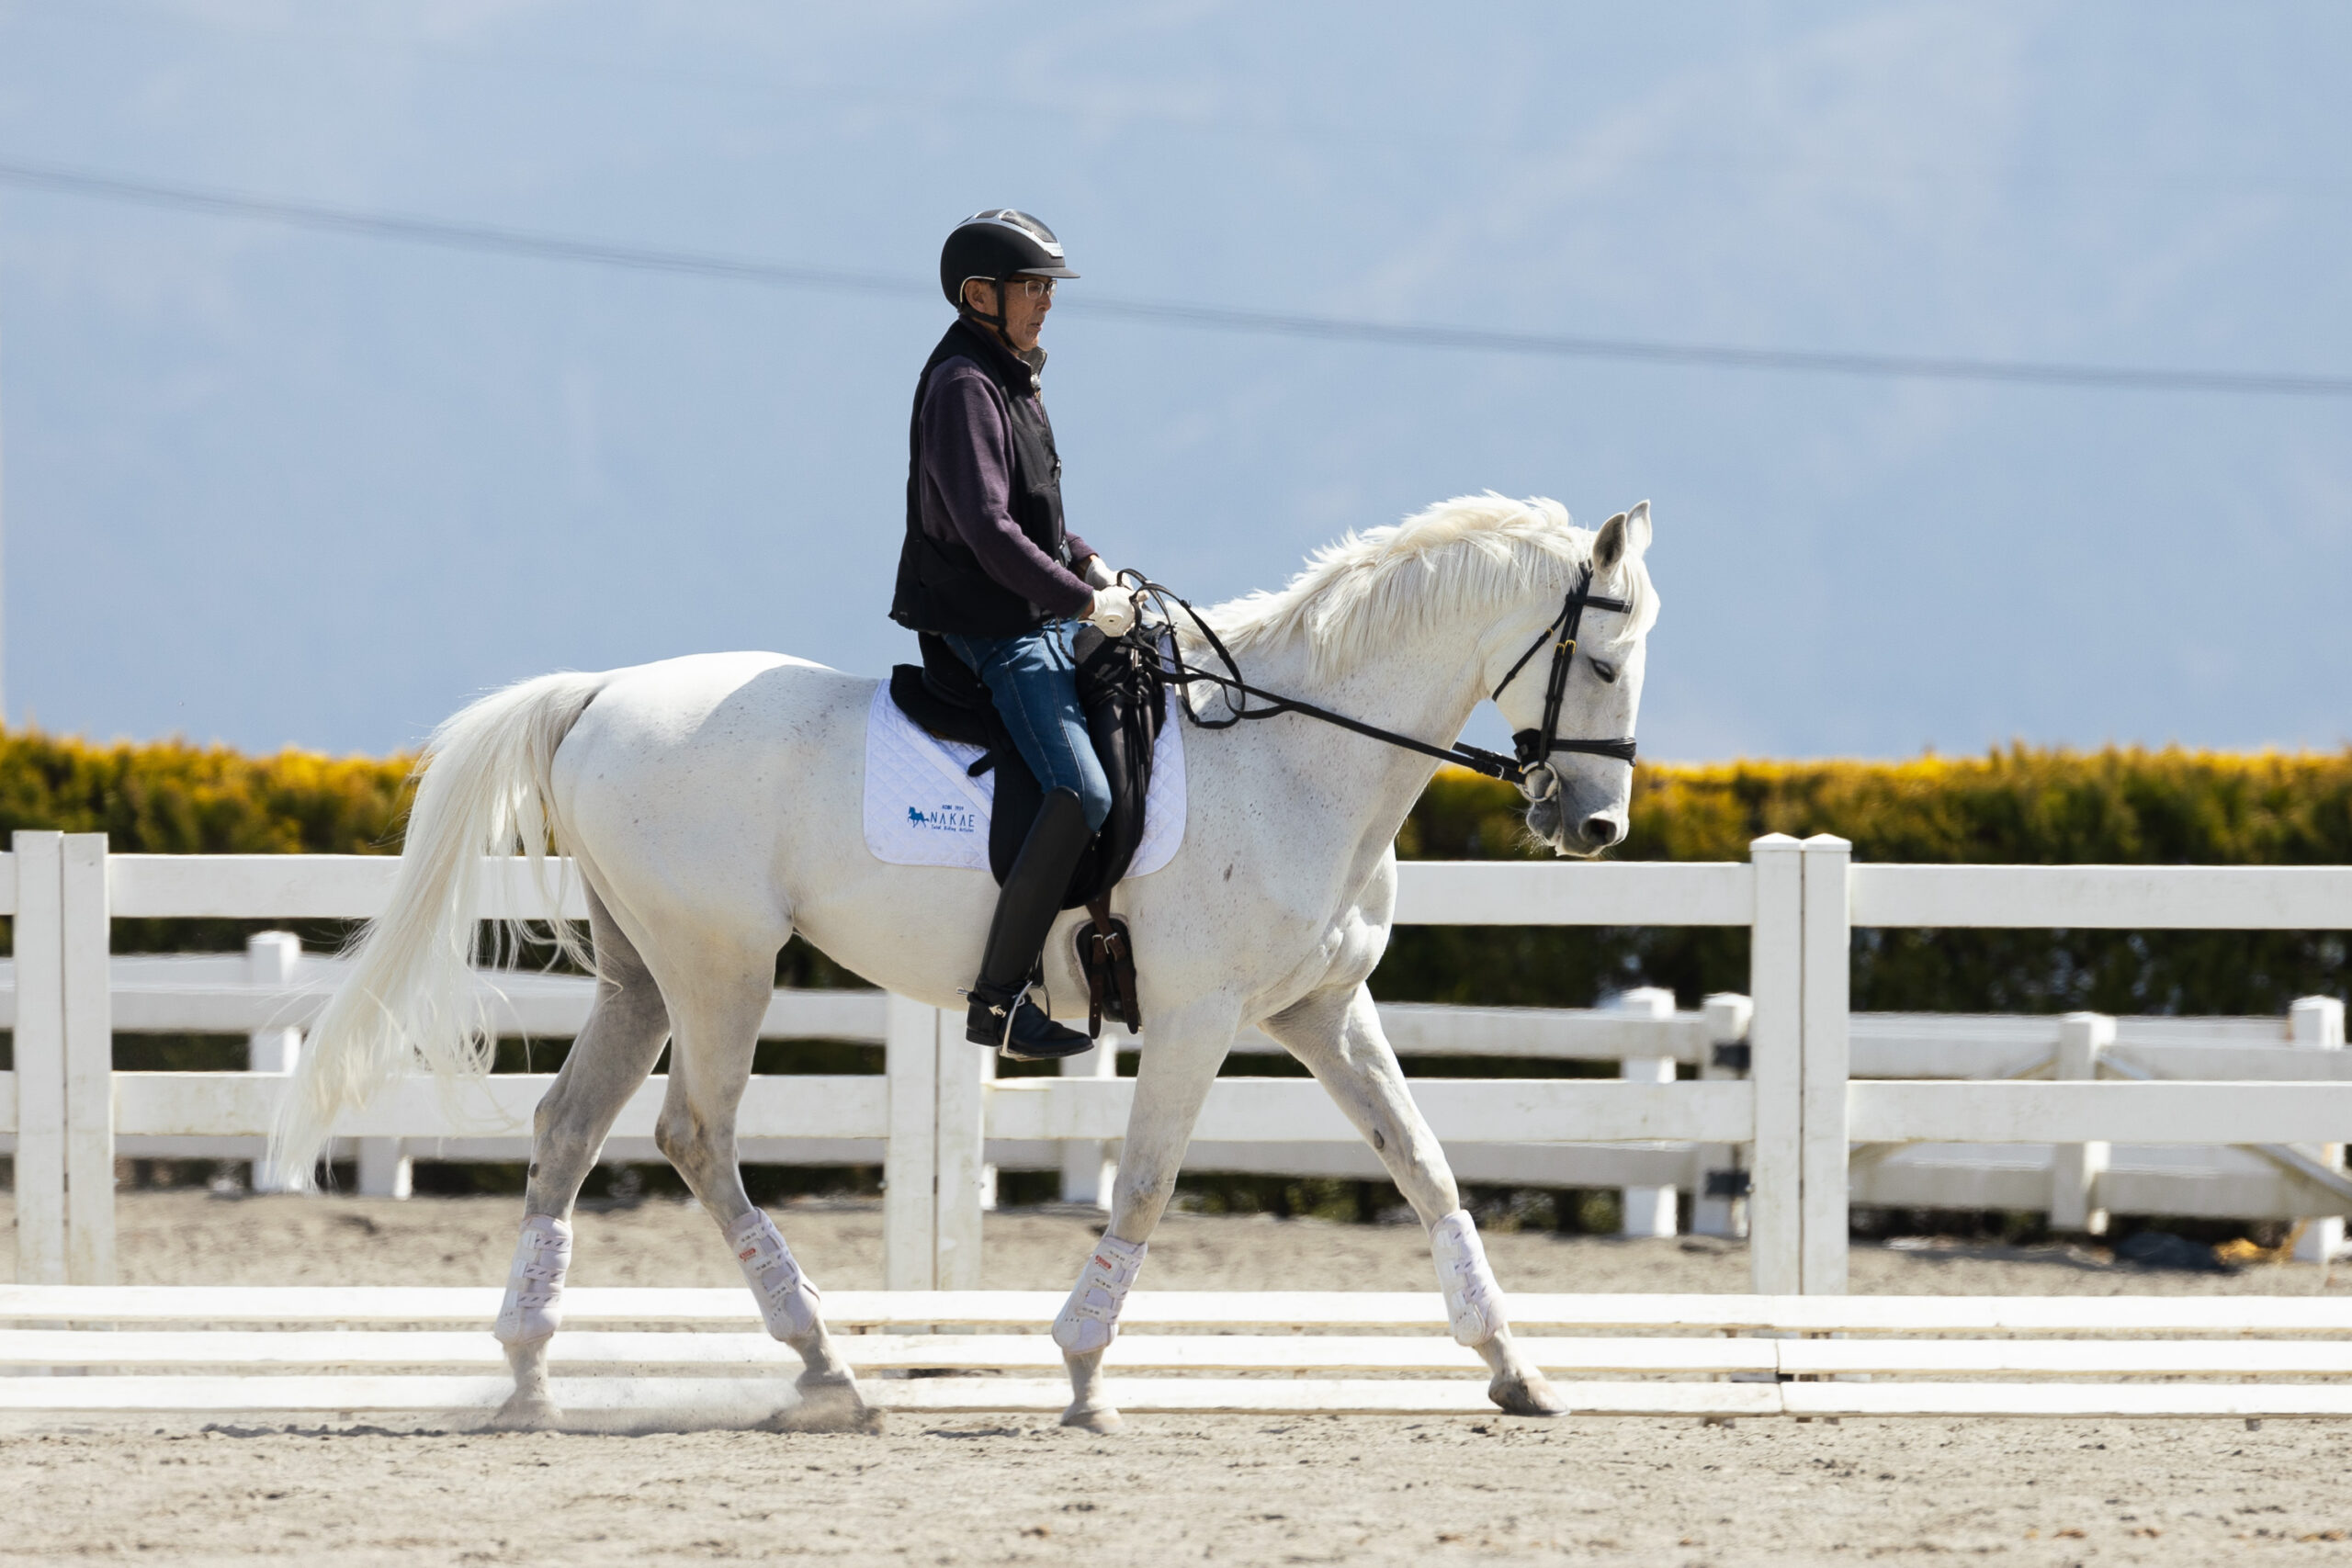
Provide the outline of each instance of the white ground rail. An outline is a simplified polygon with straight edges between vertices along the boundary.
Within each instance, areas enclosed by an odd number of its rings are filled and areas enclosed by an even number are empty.
[[[1521,1344],[1577,1414],[1711,1417],[1912,1416],[2341,1417],[2352,1415],[2352,1303],[2309,1298],[1876,1298],[1518,1294],[1511,1303]],[[266,1413],[353,1417],[372,1413],[487,1414],[512,1388],[489,1327],[496,1289],[0,1287],[0,1371],[49,1374],[0,1378],[0,1411]],[[1450,1340],[1435,1293],[1141,1292],[1132,1297],[1106,1363],[1112,1398],[1127,1412],[1491,1414],[1479,1359]],[[550,1363],[556,1400],[572,1413],[660,1421],[723,1412],[754,1418],[789,1406],[798,1358],[763,1334],[742,1290],[576,1289]],[[828,1293],[828,1317],[869,1399],[886,1409],[923,1412],[1057,1412],[1069,1397],[1057,1349],[1043,1331],[1060,1298],[1043,1291]]]

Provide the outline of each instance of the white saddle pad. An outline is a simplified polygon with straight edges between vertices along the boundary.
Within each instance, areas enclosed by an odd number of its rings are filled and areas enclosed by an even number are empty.
[[[983,753],[979,748],[940,740],[921,728],[891,701],[887,682],[876,684],[869,710],[864,790],[864,829],[866,845],[876,858],[888,863],[988,870],[989,829],[995,778],[993,768],[974,779],[965,770]],[[1126,876],[1148,875],[1166,865],[1182,843],[1186,812],[1185,770],[1176,690],[1169,688],[1165,717],[1156,745],[1147,800],[1144,833]]]

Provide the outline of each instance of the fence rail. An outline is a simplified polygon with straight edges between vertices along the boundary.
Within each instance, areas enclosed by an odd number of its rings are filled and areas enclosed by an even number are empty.
[[[1400,867],[1398,920],[1410,924],[1740,924],[1751,930],[1751,994],[1678,1015],[1664,993],[1633,993],[1614,1009],[1588,1011],[1388,1006],[1382,1017],[1401,1055],[1615,1061],[1620,1079],[1416,1079],[1415,1093],[1464,1179],[1622,1187],[1634,1229],[1673,1229],[1676,1189],[1699,1195],[1701,1227],[1724,1231],[1741,1182],[1756,1283],[1765,1294],[1842,1292],[1849,1202],[2044,1195],[2054,1224],[2096,1229],[2102,1210],[2157,1193],[2167,1212],[2278,1213],[2319,1218],[2324,1245],[2352,1203],[2339,1146],[2352,1122],[2352,1055],[2342,1051],[2342,1002],[2312,998],[2288,1021],[1935,1019],[1849,1014],[1848,957],[1855,924],[2352,928],[2352,869],[1851,865],[1843,840],[1767,837],[1744,864],[1411,863]],[[17,957],[0,976],[0,1021],[16,1032],[16,1071],[0,1075],[0,1128],[16,1158],[20,1280],[102,1283],[111,1278],[113,1161],[119,1154],[258,1148],[300,1036],[336,979],[336,964],[265,937],[247,956],[110,959],[111,918],[364,919],[384,907],[396,864],[386,857],[108,855],[103,836],[21,833],[0,863],[0,912],[16,916]],[[895,1289],[948,1289],[978,1281],[980,1207],[991,1164],[1064,1168],[1066,1190],[1100,1195],[1133,1089],[1104,1052],[1064,1066],[1065,1077],[994,1082],[954,1017],[880,993],[778,992],[763,1034],[884,1043],[883,1075],[755,1077],[742,1114],[746,1157],[885,1164],[887,1279]],[[1194,1168],[1371,1176],[1379,1167],[1317,1086],[1300,1078],[1221,1078],[1195,1134]],[[368,1187],[428,1141],[456,1157],[515,1157],[546,1076],[516,1073],[469,1087],[451,1103],[425,1084],[404,1085],[345,1124]],[[258,1072],[222,1074],[112,1072],[112,1034],[143,1030],[249,1032]],[[562,1037],[585,1017],[586,981],[503,973],[483,993],[501,1032]],[[487,862],[484,916],[578,918],[583,910],[566,864]],[[623,1111],[607,1157],[645,1157],[663,1084],[655,1079]],[[2207,1191],[2256,1209],[2198,1210]]]

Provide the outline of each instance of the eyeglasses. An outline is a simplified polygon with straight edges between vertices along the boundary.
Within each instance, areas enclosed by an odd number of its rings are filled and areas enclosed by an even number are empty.
[[[1024,276],[1010,279],[1014,291],[1031,301],[1048,299],[1054,295],[1057,280],[1049,277]]]

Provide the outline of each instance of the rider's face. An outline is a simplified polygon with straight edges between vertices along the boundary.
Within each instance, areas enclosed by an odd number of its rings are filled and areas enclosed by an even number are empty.
[[[1037,346],[1046,314],[1052,309],[1054,279],[1017,277],[1010,280],[1003,310],[1005,336],[1018,352],[1025,353]],[[967,285],[967,297],[982,313],[995,314],[998,288],[993,283],[977,281]]]

